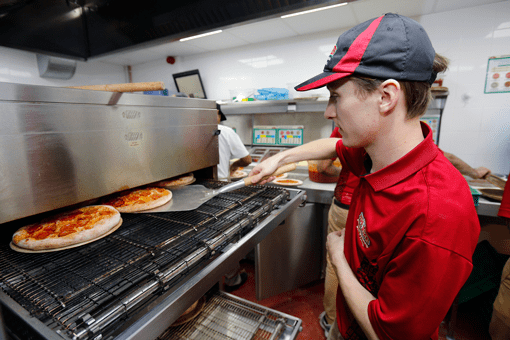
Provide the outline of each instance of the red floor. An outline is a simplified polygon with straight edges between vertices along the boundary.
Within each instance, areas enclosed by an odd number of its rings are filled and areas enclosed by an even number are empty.
[[[248,281],[241,287],[232,294],[275,310],[300,318],[302,321],[303,330],[299,334],[297,340],[325,339],[324,333],[319,324],[319,315],[323,312],[322,300],[324,289],[324,284],[323,280],[318,281],[279,295],[259,301],[255,299],[255,286],[254,267],[253,262],[244,259],[241,263],[242,268],[248,273]],[[479,317],[480,312],[480,308],[477,304],[478,302],[474,299],[459,306],[455,336],[455,340],[486,340],[491,338],[487,330],[487,323],[482,320],[483,318]],[[439,339],[446,340],[446,329],[441,324]]]

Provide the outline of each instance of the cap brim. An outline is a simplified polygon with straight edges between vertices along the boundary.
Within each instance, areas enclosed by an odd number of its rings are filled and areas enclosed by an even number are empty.
[[[293,88],[297,91],[306,91],[320,88],[329,84],[336,80],[344,78],[353,74],[349,72],[322,72],[322,73],[312,78],[311,78],[295,87]]]
[[[319,88],[325,86],[330,83],[339,79],[352,75],[352,73],[344,72],[324,72],[296,86],[295,89],[297,91],[306,91]]]

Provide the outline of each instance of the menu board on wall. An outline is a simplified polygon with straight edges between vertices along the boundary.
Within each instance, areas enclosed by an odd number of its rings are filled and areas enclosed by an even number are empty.
[[[485,93],[505,93],[510,92],[510,56],[503,56],[499,57],[493,57],[489,58],[488,62],[486,78],[485,87]]]

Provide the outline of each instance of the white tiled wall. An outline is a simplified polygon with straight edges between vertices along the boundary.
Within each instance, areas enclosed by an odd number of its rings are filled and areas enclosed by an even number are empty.
[[[484,94],[485,76],[488,58],[494,55],[510,55],[510,0],[497,3],[414,18],[425,27],[437,51],[451,59],[451,67],[444,76],[444,85],[449,88],[450,94],[447,100],[441,127],[440,147],[460,157],[473,166],[485,166],[497,173],[508,174],[510,170],[510,93]],[[199,68],[208,98],[217,100],[229,98],[231,89],[255,89],[265,87],[288,87],[293,86],[321,72],[329,53],[342,31],[337,30],[318,33],[275,41],[256,44],[210,53],[178,58],[175,64],[171,65],[162,60],[133,66],[133,81],[164,81],[168,88],[175,90],[172,74]],[[0,81],[41,85],[61,86],[118,83],[128,81],[123,67],[97,62],[78,62],[75,76],[69,81],[39,78],[35,54],[0,47]],[[328,95],[324,89],[298,94],[304,96],[315,94]]]
[[[444,81],[443,85],[449,88],[450,95],[447,100],[441,126],[440,147],[460,157],[474,167],[486,166],[496,173],[506,174],[510,173],[510,93],[484,94],[485,76],[489,56],[497,55],[510,55],[510,0],[497,3],[414,18],[425,27],[437,52],[451,59],[450,69],[443,75]],[[328,55],[342,31],[328,31],[315,34],[263,43],[201,55],[195,55],[178,59],[174,65],[167,64],[164,60],[135,66],[133,75],[136,81],[163,80],[169,88],[175,89],[171,74],[194,69],[199,69],[209,99],[228,99],[231,89],[255,89],[265,87],[284,87],[293,86],[321,72]],[[302,93],[298,95],[321,94],[327,96],[327,91],[323,89]]]
[[[91,63],[78,61],[75,74],[71,79],[67,80],[44,78],[40,78],[37,62],[37,58],[35,53],[12,49],[10,48],[0,47],[0,82],[5,82],[49,86],[75,86],[101,84],[111,84],[127,82],[126,73],[123,66],[114,65],[97,62]]]

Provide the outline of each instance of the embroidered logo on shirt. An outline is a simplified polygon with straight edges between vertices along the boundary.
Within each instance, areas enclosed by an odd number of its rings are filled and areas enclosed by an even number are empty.
[[[360,238],[362,245],[367,248],[371,245],[370,240],[368,237],[366,229],[366,221],[364,217],[363,212],[361,212],[357,220],[357,226],[358,234]]]

